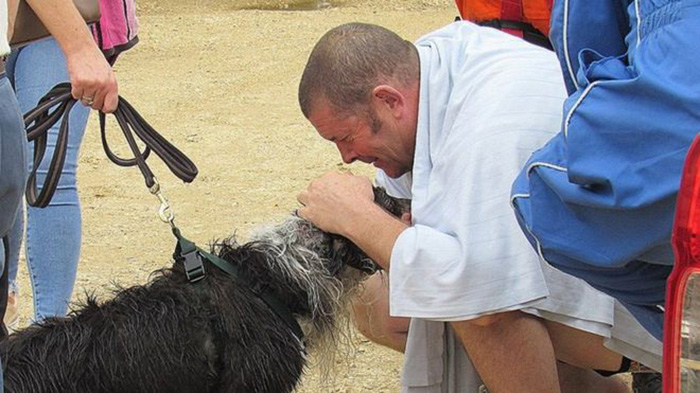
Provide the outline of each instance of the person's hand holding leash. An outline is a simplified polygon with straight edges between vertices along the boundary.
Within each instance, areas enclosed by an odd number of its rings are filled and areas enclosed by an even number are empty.
[[[118,85],[113,71],[100,51],[95,47],[87,47],[78,50],[67,57],[69,74],[72,87],[72,95],[75,99],[80,100],[83,105],[88,106],[106,113],[110,113],[115,111],[118,103]]]
[[[118,102],[118,88],[116,78],[111,67],[94,41],[90,32],[80,14],[71,0],[26,0],[29,5],[61,47],[66,57],[73,97],[84,105],[106,113],[110,113],[116,110]]]

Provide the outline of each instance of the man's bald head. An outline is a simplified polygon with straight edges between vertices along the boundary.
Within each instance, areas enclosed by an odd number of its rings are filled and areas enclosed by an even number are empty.
[[[380,26],[360,23],[350,23],[335,28],[329,31],[321,38],[312,51],[302,76],[299,88],[299,101],[302,112],[308,118],[317,100],[324,99],[340,114],[358,114],[366,111],[373,88],[382,83],[393,82],[408,86],[419,80],[419,67],[417,52],[413,44],[403,39],[396,34]]]

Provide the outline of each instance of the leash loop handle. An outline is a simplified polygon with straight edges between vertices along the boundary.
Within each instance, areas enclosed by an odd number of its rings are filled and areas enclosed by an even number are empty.
[[[39,102],[37,106],[24,115],[25,124],[28,140],[34,142],[33,168],[28,180],[26,191],[27,201],[33,207],[47,207],[55,192],[65,161],[68,140],[70,111],[77,102],[71,95],[71,84],[61,83],[52,88]],[[99,117],[102,143],[107,157],[117,165],[126,167],[137,166],[140,170],[149,189],[156,184],[155,176],[146,163],[146,161],[152,151],[161,158],[173,174],[185,182],[192,182],[198,173],[197,167],[189,158],[155,130],[123,97],[119,97],[118,107],[114,114],[134,158],[123,158],[118,156],[110,149],[106,136],[106,115],[100,111]],[[46,152],[47,131],[62,118],[55,149],[41,191],[37,190],[37,172]],[[172,215],[165,199],[160,196],[163,217],[167,217],[172,226]],[[146,147],[141,151],[136,141],[135,134]]]
[[[66,94],[64,85],[57,85],[40,100],[37,107],[25,114],[24,118],[28,141],[34,141],[33,167],[28,179],[25,192],[27,201],[31,206],[46,207],[49,203],[56,189],[65,162],[68,140],[68,114],[76,101],[71,96],[69,88]],[[40,164],[45,154],[48,141],[47,132],[62,116],[63,118],[59,131],[53,156],[40,192],[37,188],[37,172]]]
[[[154,185],[153,174],[146,164],[146,160],[151,150],[160,157],[173,174],[182,180],[189,183],[194,180],[198,173],[196,165],[183,153],[155,130],[133,107],[125,98],[119,96],[119,103],[114,115],[134,156],[134,159],[125,159],[117,157],[109,148],[106,139],[105,122],[101,119],[105,116],[102,112],[100,122],[103,145],[107,154],[115,164],[122,166],[138,166],[143,175],[148,189]],[[142,153],[139,149],[133,134],[137,136],[142,140],[146,147]]]

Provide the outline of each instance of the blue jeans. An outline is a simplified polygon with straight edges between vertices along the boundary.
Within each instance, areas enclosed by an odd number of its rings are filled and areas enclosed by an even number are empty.
[[[81,211],[76,182],[77,161],[90,109],[76,103],[71,112],[67,156],[57,189],[49,206],[45,208],[26,207],[26,223],[22,213],[10,232],[9,278],[11,290],[16,288],[16,277],[23,232],[26,224],[26,257],[34,294],[34,320],[39,321],[50,316],[64,316],[67,312],[76,277],[81,245]],[[69,80],[65,56],[54,39],[46,39],[26,46],[12,52],[7,65],[8,76],[13,84],[23,114],[34,107],[39,99],[55,85]],[[60,121],[49,132],[47,151],[38,173],[37,186],[42,185],[54,150]],[[32,166],[33,146],[31,144],[26,166],[31,170]]]
[[[23,193],[26,176],[26,167],[23,163],[26,155],[26,139],[20,110],[8,79],[4,74],[0,74],[0,238],[4,237],[10,230],[17,215]],[[0,366],[0,392],[4,391],[3,387],[2,368]],[[0,258],[0,272],[4,266],[4,258]],[[0,243],[0,256],[4,255],[4,248]]]

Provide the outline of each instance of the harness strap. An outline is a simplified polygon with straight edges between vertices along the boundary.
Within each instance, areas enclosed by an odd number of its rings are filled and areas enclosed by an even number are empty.
[[[187,239],[183,237],[179,229],[174,228],[173,233],[177,239],[177,242],[174,255],[175,260],[183,262],[188,280],[193,284],[200,281],[205,278],[204,259],[228,274],[231,278],[250,290],[257,296],[281,319],[286,323],[292,332],[303,346],[304,340],[304,335],[303,331],[287,306],[281,301],[268,289],[264,288],[258,291],[254,290],[250,284],[250,279],[240,272],[238,266],[234,265],[227,261],[203,250]]]
[[[69,129],[69,114],[76,102],[71,93],[71,84],[61,83],[52,88],[39,102],[37,106],[24,115],[25,124],[28,140],[34,142],[33,168],[28,179],[26,191],[27,202],[33,207],[47,207],[57,187],[65,160]],[[193,181],[198,172],[194,163],[184,154],[152,128],[124,98],[119,97],[118,106],[114,115],[134,156],[130,159],[121,158],[112,152],[106,140],[105,113],[99,113],[102,142],[106,154],[111,161],[120,166],[139,166],[147,186],[151,188],[155,183],[153,174],[145,161],[153,150],[177,177],[186,182]],[[45,154],[47,143],[47,131],[62,117],[63,119],[60,126],[55,149],[41,192],[36,191],[37,172]],[[139,148],[134,137],[134,132],[146,146],[142,153]]]
[[[201,280],[205,277],[205,272],[201,250],[197,248],[195,244],[181,236],[179,229],[175,228],[172,230],[178,240],[173,258],[177,261],[183,261],[186,277],[190,283],[195,283]]]

